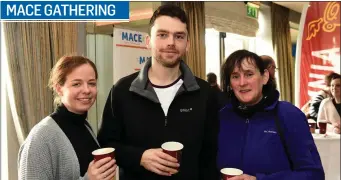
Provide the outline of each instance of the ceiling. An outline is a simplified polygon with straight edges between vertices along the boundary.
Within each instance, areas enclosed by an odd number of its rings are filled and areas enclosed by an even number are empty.
[[[288,8],[299,13],[301,13],[305,4],[310,3],[308,2],[279,2],[275,1],[274,3]],[[150,2],[131,2],[130,5],[130,9],[133,10],[144,8],[152,7],[156,7],[160,5],[159,2],[154,3]],[[94,31],[101,34],[112,34],[113,26],[111,25],[99,26],[95,27],[92,23],[88,23],[88,27],[93,28],[95,28]],[[145,19],[143,20],[134,21],[127,23],[121,23],[120,26],[123,26],[133,28],[140,28],[141,26],[145,26],[149,23],[149,19]],[[296,30],[296,28],[291,28],[290,30],[292,43],[295,43],[298,35],[298,26]]]
[[[304,5],[310,3],[308,2],[297,2],[289,1],[291,2],[285,1],[287,2],[277,1],[273,1],[273,3],[283,6],[294,11],[301,13],[304,7]]]

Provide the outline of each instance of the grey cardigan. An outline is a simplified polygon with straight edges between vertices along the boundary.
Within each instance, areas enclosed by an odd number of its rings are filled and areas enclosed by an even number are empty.
[[[51,117],[47,116],[32,129],[25,141],[19,150],[18,161],[18,176],[20,180],[88,180],[87,172],[82,178],[80,175],[79,161],[71,143],[67,137],[55,121]],[[92,131],[89,129],[95,140],[98,143],[96,138]]]

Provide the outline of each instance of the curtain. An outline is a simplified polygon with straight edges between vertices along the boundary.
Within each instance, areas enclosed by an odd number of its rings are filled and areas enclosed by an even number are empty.
[[[192,70],[193,74],[202,79],[206,79],[206,75],[205,46],[205,13],[204,2],[186,2],[170,1],[168,2],[162,2],[162,4],[171,4],[176,5],[182,8],[186,13],[188,17],[189,21],[189,35],[190,47],[184,58],[184,60],[191,70]]]
[[[279,78],[277,79],[277,83],[279,86],[281,94],[281,99],[290,102],[294,105],[294,64],[292,56],[292,51],[290,31],[289,18],[289,9],[276,4],[272,3],[271,7],[272,35],[273,45],[275,56],[277,60],[278,72]]]
[[[77,23],[63,23],[41,22],[10,22],[3,23],[6,48],[10,78],[13,89],[13,100],[11,105],[13,120],[15,121],[17,134],[22,134],[24,140],[32,127],[36,124],[43,118],[53,112],[53,94],[48,88],[49,71],[51,70],[54,64],[62,55],[67,54],[74,53],[77,47],[77,30],[76,32]],[[19,143],[22,144],[22,140],[19,136]]]

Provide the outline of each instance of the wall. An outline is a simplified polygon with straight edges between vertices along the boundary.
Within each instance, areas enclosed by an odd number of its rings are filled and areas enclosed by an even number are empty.
[[[96,135],[101,124],[103,110],[110,91],[113,85],[113,71],[115,70],[113,66],[113,38],[111,35],[103,34],[86,34],[86,49],[88,57],[95,62],[98,72],[98,91],[97,100],[94,106],[90,110],[88,114],[88,119]],[[145,32],[149,32],[148,25],[139,26],[137,27],[133,27],[118,25],[115,27],[137,31]]]
[[[220,60],[219,41],[219,32],[213,29],[206,29],[205,35],[205,39],[206,57],[206,74],[210,73],[211,72],[215,73],[217,76],[217,81],[219,85],[220,83],[220,69],[221,65]]]
[[[271,19],[271,10],[270,6],[263,4],[261,4],[259,11],[258,24],[259,22],[259,29],[256,35],[256,40],[255,45],[256,43],[256,48],[255,50],[257,54],[262,55],[268,55],[272,57],[274,57],[274,55],[272,43],[272,38]]]
[[[100,124],[104,106],[110,90],[113,84],[113,39],[110,35],[96,34],[87,34],[86,37],[87,51],[87,55],[90,59],[94,61],[96,65],[98,73],[98,90],[97,101],[90,110],[88,114],[88,119],[96,135]]]
[[[14,180],[18,179],[17,163],[19,147],[19,143],[14,125],[14,123],[11,115],[12,113],[9,106],[7,106],[7,135],[8,155],[8,179],[10,180]],[[6,96],[6,103],[9,104],[8,96]]]
[[[244,2],[213,2],[205,2],[205,14],[206,28],[214,28],[218,31],[223,32],[233,33],[245,36],[254,37],[256,34],[256,32],[259,27],[258,23],[256,19],[247,17],[246,11],[246,7]]]

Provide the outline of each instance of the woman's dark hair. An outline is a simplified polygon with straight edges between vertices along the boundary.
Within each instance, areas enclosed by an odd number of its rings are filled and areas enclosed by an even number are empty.
[[[335,77],[340,76],[340,75],[334,72],[329,73],[328,75],[326,75],[324,79],[325,81],[326,86],[330,86],[331,84],[331,82],[334,78],[335,80]]]
[[[256,54],[252,52],[245,50],[238,50],[234,52],[226,59],[226,60],[222,67],[221,72],[221,85],[223,92],[227,93],[231,96],[233,92],[231,91],[230,84],[230,78],[233,71],[235,67],[241,68],[242,62],[245,60],[252,64],[259,70],[261,75],[263,75],[266,68],[261,58]],[[276,86],[274,82],[274,79],[269,76],[269,79],[266,85],[263,86],[263,94],[266,93],[271,92],[276,90]]]

